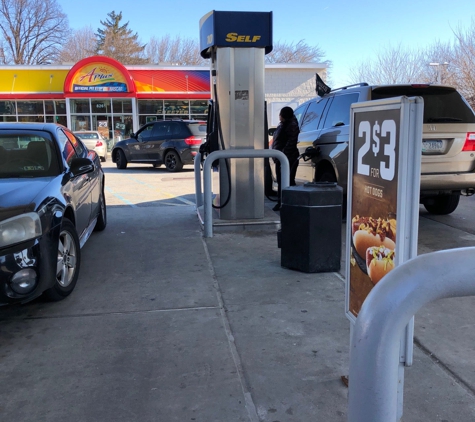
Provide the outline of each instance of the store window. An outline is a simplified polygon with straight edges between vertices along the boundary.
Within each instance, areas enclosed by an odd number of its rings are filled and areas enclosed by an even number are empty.
[[[89,99],[71,99],[70,102],[71,113],[90,113],[90,106]]]
[[[147,123],[159,120],[163,120],[164,104],[163,100],[138,100],[139,125],[140,128]]]
[[[114,99],[113,101],[112,99],[113,106],[113,110],[114,114],[131,113],[132,113],[132,100],[130,99],[117,99],[119,100]]]
[[[90,116],[82,116],[72,115],[71,118],[71,129],[72,131],[91,130],[91,125]]]
[[[109,99],[92,99],[91,101],[91,105],[92,113],[104,114],[105,113],[111,113],[111,100]]]
[[[3,122],[15,122],[17,121],[16,114],[16,102],[14,101],[0,101],[0,121]]]
[[[39,115],[43,116],[44,114],[44,102],[42,101],[17,101],[17,111],[19,115]]]
[[[163,100],[138,100],[138,111],[139,115],[145,114],[154,115],[162,115],[163,113]]]
[[[198,115],[206,115],[208,112],[208,101],[204,100],[198,100],[200,101],[193,100],[191,101],[190,102],[190,108],[191,114]]]
[[[164,104],[165,112],[165,117],[166,117],[174,115],[181,116],[185,115],[187,119],[188,118],[190,110],[189,105],[189,101],[175,100],[165,100]]]

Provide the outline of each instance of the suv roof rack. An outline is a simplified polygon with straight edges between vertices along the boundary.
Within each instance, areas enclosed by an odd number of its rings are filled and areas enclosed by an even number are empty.
[[[365,82],[361,82],[363,83],[359,83],[346,86],[337,88],[331,90],[331,92],[334,92],[339,90],[343,90],[354,87],[369,86],[369,84]]]

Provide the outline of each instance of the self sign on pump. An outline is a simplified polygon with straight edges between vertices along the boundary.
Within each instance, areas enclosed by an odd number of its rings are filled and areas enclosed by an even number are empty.
[[[232,32],[227,34],[225,41],[228,42],[245,42],[254,43],[260,40],[262,36],[258,35],[240,35],[237,33]]]

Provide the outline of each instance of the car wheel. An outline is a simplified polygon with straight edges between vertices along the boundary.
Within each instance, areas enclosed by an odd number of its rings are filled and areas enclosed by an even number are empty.
[[[423,199],[423,204],[427,211],[432,214],[441,215],[446,215],[452,213],[457,207],[459,203],[460,197],[460,193],[454,193],[447,195],[439,195],[432,197]]]
[[[162,164],[153,164],[153,166],[152,164],[153,168],[160,168]]]
[[[101,156],[101,161],[104,162],[108,161],[107,160],[107,152],[102,158]]]
[[[102,192],[100,199],[100,209],[99,213],[94,230],[97,231],[102,231],[106,228],[107,224],[107,213],[105,197],[104,192]]]
[[[183,165],[178,155],[175,151],[170,151],[166,153],[165,160],[164,159],[166,169],[171,172],[176,172],[180,171],[183,167]]]
[[[117,168],[120,169],[125,169],[127,166],[127,160],[124,153],[121,149],[118,149],[115,154],[115,158]]]
[[[57,261],[55,283],[53,287],[45,291],[46,297],[53,301],[58,301],[63,299],[69,295],[74,289],[78,278],[79,273],[81,256],[79,239],[74,225],[69,219],[63,218],[60,231],[57,252]]]

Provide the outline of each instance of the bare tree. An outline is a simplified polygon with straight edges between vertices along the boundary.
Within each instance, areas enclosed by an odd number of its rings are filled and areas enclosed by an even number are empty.
[[[67,36],[69,28],[67,17],[55,0],[0,0],[0,33],[4,40],[4,57],[6,63],[23,64],[47,64],[55,62],[61,46]]]
[[[120,23],[122,19],[122,12],[116,13],[113,11],[108,14],[107,20],[101,22],[104,28],[99,28],[96,33],[97,43],[96,54],[105,55],[115,59],[124,64],[142,64],[147,62],[148,60],[142,56],[145,48],[139,41],[137,32],[134,34],[132,30],[128,28],[128,22],[122,25]]]
[[[208,63],[201,56],[198,42],[191,39],[184,39],[179,36],[172,39],[169,34],[159,39],[154,37],[152,37],[146,47],[145,52],[151,63],[158,64],[191,65],[202,65]]]
[[[266,63],[298,63],[321,62],[325,54],[318,46],[309,46],[304,40],[300,40],[296,44],[292,43],[278,42],[274,44],[272,52],[266,55]]]
[[[64,45],[58,56],[58,63],[65,63],[72,62],[74,63],[80,60],[95,54],[97,43],[94,31],[90,25],[83,28],[73,31]]]
[[[367,60],[350,69],[350,77],[352,83],[366,82],[370,84],[390,84],[420,82],[425,81],[427,77],[426,73],[426,64],[422,53],[418,50],[405,49],[399,44],[397,47],[388,46],[376,55],[375,60]]]
[[[448,68],[453,76],[454,84],[475,109],[475,18],[473,18],[469,29],[464,30],[462,27],[458,27],[454,32],[455,38],[453,57],[448,60]]]

